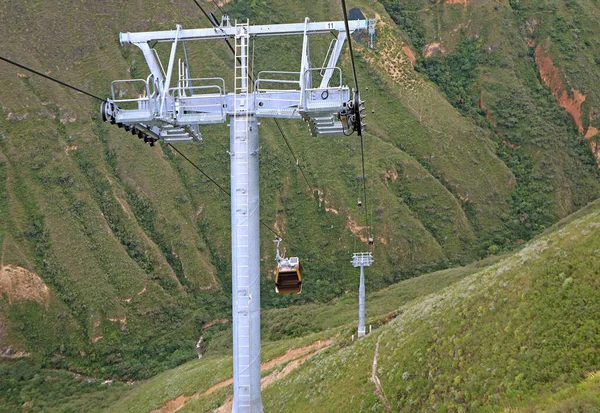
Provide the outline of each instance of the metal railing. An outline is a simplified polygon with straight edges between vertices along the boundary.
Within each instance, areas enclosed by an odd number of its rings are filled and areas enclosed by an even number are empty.
[[[300,90],[300,72],[274,71],[263,71],[259,72],[256,80],[254,84],[254,90],[258,92],[287,91],[296,90]],[[285,79],[279,78],[263,78],[267,75],[273,75],[296,76],[298,80]],[[278,88],[261,87],[262,84],[290,85],[295,87]]]
[[[154,100],[158,94],[157,85],[152,74],[146,80],[142,79],[134,79],[116,80],[111,83],[111,91],[112,101],[116,103],[120,110],[131,111],[147,111],[154,112],[155,107]],[[116,90],[116,85],[121,85],[124,84],[130,85],[139,84],[143,85],[143,87],[137,87]],[[138,97],[129,97],[123,98],[123,96],[132,91],[138,94]],[[144,93],[140,95],[140,90]],[[119,96],[116,95],[118,91]]]
[[[174,103],[172,108],[173,114],[173,118],[178,119],[184,117],[194,116],[199,118],[208,117],[214,117],[216,119],[225,119],[225,98],[225,81],[221,78],[184,78],[179,82],[180,86],[176,87],[170,88],[168,92]],[[201,85],[197,83],[214,82],[216,81],[220,84]]]
[[[321,109],[326,110],[330,108],[333,110],[342,106],[345,99],[343,91],[349,89],[343,86],[342,81],[342,73],[340,67],[325,67],[321,68],[309,68],[303,73],[305,84],[311,86],[308,80],[315,80],[312,77],[314,73],[323,73],[328,70],[333,70],[332,80],[337,75],[338,81],[336,85],[324,87],[324,88],[305,87],[303,95],[301,97],[301,107],[306,110],[317,109]]]

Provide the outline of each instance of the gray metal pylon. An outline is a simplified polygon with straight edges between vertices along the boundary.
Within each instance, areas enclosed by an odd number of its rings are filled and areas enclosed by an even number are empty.
[[[375,28],[376,20],[374,19],[368,19],[368,31],[370,39],[369,42],[369,47],[370,49],[374,49],[374,44]]]
[[[365,335],[365,326],[364,322],[365,308],[365,292],[364,269],[365,266],[370,266],[374,260],[371,252],[362,252],[360,253],[354,253],[352,259],[352,263],[354,267],[360,267],[359,299],[359,315],[358,329],[357,334],[359,338]]]
[[[230,142],[232,230],[232,250],[233,288],[234,296],[232,300],[233,322],[233,362],[234,396],[232,413],[262,413],[263,409],[260,391],[260,260],[258,156],[258,130],[256,118],[249,110],[247,49],[248,43],[248,23],[240,24],[236,22],[235,43],[234,111],[230,121]]]
[[[189,142],[201,139],[199,126],[224,122],[229,118],[230,135],[232,254],[232,294],[234,389],[233,413],[263,413],[260,391],[260,267],[258,124],[257,117],[297,119],[308,120],[313,135],[325,137],[344,134],[347,127],[338,119],[342,113],[346,113],[351,98],[349,87],[343,84],[341,69],[336,66],[345,40],[355,31],[368,29],[367,20],[353,20],[348,23],[349,34],[344,21],[311,22],[267,25],[231,24],[225,15],[221,25],[216,28],[184,29],[180,26],[173,30],[130,33],[120,33],[120,44],[133,44],[141,49],[151,74],[145,79],[114,80],[111,85],[111,96],[101,108],[102,120],[137,131],[137,136],[152,144],[159,139],[168,142]],[[178,44],[185,48],[191,41],[235,39],[235,63],[234,90],[227,94],[223,78],[192,78],[188,61],[180,66],[176,84],[171,85]],[[248,42],[250,37],[273,36],[279,35],[304,35],[303,62],[300,72],[265,71],[257,74],[254,85],[248,82]],[[308,35],[319,34],[328,36],[337,32],[337,40],[332,44],[326,67],[318,68],[310,67]],[[171,42],[171,51],[166,72],[157,51],[151,46],[157,42]],[[132,83],[144,89],[142,96],[122,96],[121,90]],[[311,80],[315,71],[321,73],[322,79],[320,85],[313,85]],[[295,74],[298,78],[290,80],[290,74]]]

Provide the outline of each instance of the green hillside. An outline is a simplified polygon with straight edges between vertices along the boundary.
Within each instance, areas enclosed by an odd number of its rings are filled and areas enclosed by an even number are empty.
[[[580,0],[562,1],[526,0],[493,1],[481,0],[410,1],[384,0],[384,5],[418,58],[416,69],[434,82],[457,110],[496,134],[497,154],[515,175],[517,186],[510,199],[510,217],[506,217],[507,233],[493,236],[500,247],[515,236],[525,238],[584,204],[581,197],[597,189],[596,163],[600,164],[600,153],[597,149],[600,96],[598,92],[600,45],[597,22],[600,17],[599,10],[594,1]],[[596,161],[590,154],[590,150],[596,154]],[[579,181],[575,188],[569,183]]]
[[[286,310],[268,310],[264,313],[263,378],[276,378],[262,387],[265,411],[306,412],[359,411],[516,412],[596,412],[600,406],[598,387],[600,325],[597,319],[599,298],[598,279],[600,268],[600,202],[596,202],[535,239],[516,252],[463,267],[431,273],[396,284],[367,296],[367,323],[375,328],[365,338],[352,342],[349,336],[356,331],[356,298],[341,299],[328,304],[293,306]],[[77,397],[64,397],[60,403],[45,403],[45,411],[77,411],[144,412],[160,408],[170,411],[176,406],[188,412],[210,412],[227,402],[231,393],[231,360],[229,350],[213,348],[209,355],[130,386],[115,384],[94,389],[81,389]],[[274,333],[307,318],[315,332],[306,331],[297,339],[276,339]],[[34,406],[45,401],[27,388],[22,394],[30,396]],[[298,353],[284,361],[283,355]]]
[[[359,1],[348,4],[377,19],[376,50],[367,49],[364,37],[355,44],[360,84],[367,102],[366,173],[370,220],[374,223],[376,265],[370,269],[367,288],[374,291],[427,272],[464,265],[492,254],[511,250],[600,195],[599,173],[592,151],[597,143],[591,132],[600,126],[594,107],[598,99],[600,39],[594,0],[563,2],[523,1],[450,4],[417,1],[384,3]],[[165,144],[151,148],[123,130],[101,122],[96,101],[3,62],[0,66],[0,343],[2,377],[23,377],[15,383],[0,380],[0,399],[19,407],[29,400],[25,389],[18,397],[10,390],[36,379],[59,383],[70,378],[66,370],[100,378],[141,381],[197,357],[193,348],[203,332],[206,360],[230,347],[226,323],[202,330],[208,322],[231,317],[230,281],[229,198]],[[310,183],[309,189],[273,121],[263,120],[261,128],[261,219],[284,236],[286,251],[304,259],[305,281],[302,296],[277,296],[273,290],[274,250],[270,232],[261,233],[262,307],[270,310],[263,334],[272,344],[273,355],[284,350],[289,339],[307,343],[330,325],[324,307],[342,331],[348,331],[355,315],[356,270],[348,264],[352,252],[366,248],[363,211],[356,204],[362,188],[359,140],[354,137],[310,138],[302,122],[280,122]],[[0,6],[2,54],[100,96],[108,96],[111,80],[147,76],[143,55],[132,47],[119,47],[118,32],[210,26],[192,1],[117,2],[28,0]],[[250,18],[253,24],[342,19],[339,1],[237,1],[222,6],[234,18]],[[225,124],[202,128],[204,143],[176,146],[218,182],[228,188],[228,130]],[[252,70],[298,70],[300,51],[298,38],[257,39]],[[230,87],[233,57],[224,43],[202,43],[188,48],[194,77],[223,76]],[[416,60],[414,69],[409,56],[434,41],[441,42],[446,53]],[[98,395],[99,381],[81,385],[76,392],[92,394],[80,403],[113,399]],[[587,96],[581,105],[581,129],[576,112],[570,114],[557,103],[580,99],[574,91]],[[315,66],[322,61],[330,39],[322,38],[310,44]],[[346,83],[351,83],[349,56],[341,58]],[[130,388],[117,383],[107,391],[115,398]],[[398,303],[386,302],[379,316],[399,308]],[[563,83],[569,100],[558,93],[556,75]],[[219,15],[213,1],[201,4]],[[546,64],[549,56],[555,64],[558,75]],[[403,300],[424,294],[420,288]],[[338,304],[347,307],[338,318]],[[302,315],[312,313],[311,324]],[[169,50],[158,45],[161,56]]]
[[[399,307],[397,318],[355,345],[317,356],[276,385],[265,390],[266,408],[276,411],[334,411],[344,405],[348,411],[386,411],[384,402],[373,396],[375,385],[369,381],[374,354],[378,348],[376,374],[381,383],[383,396],[393,411],[504,411],[511,405],[513,410],[542,411],[596,411],[600,406],[595,375],[600,365],[599,353],[598,290],[600,231],[600,204],[596,203],[584,216],[575,217],[567,224],[535,239],[518,252],[459,281],[439,292]],[[551,410],[558,405],[564,409]]]

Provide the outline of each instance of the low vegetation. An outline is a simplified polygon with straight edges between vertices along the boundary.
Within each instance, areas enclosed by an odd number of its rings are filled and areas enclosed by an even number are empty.
[[[330,356],[364,350],[357,359],[364,374],[347,386],[363,394],[347,405],[360,410],[385,406],[369,384],[373,349],[379,336],[381,356],[388,357],[392,334],[384,325],[395,316],[402,321],[407,303],[450,286],[511,251],[600,195],[600,178],[591,147],[599,138],[586,134],[600,128],[598,77],[598,9],[591,1],[571,0],[559,3],[542,0],[471,3],[386,0],[382,3],[354,2],[368,18],[378,15],[375,51],[368,50],[365,36],[356,39],[357,68],[363,96],[368,101],[368,132],[364,135],[368,213],[376,240],[374,265],[369,271],[370,321],[377,333],[351,346],[356,309],[357,271],[348,264],[352,252],[365,248],[365,211],[357,204],[362,189],[360,143],[355,137],[310,138],[302,121],[279,122],[298,159],[293,159],[273,121],[261,121],[261,220],[284,237],[285,254],[302,257],[306,275],[302,296],[279,296],[273,290],[274,246],[267,230],[261,234],[261,297],[266,358],[281,354],[290,346],[309,344],[310,340],[335,337],[337,345],[314,357],[350,375],[350,366]],[[0,115],[0,267],[18,267],[38,277],[49,290],[46,300],[10,296],[9,289],[0,291],[0,354],[31,354],[26,359],[1,362],[0,403],[13,411],[93,411],[108,408],[116,400],[153,409],[176,395],[199,390],[183,385],[149,397],[140,383],[165,371],[159,380],[170,380],[186,368],[197,372],[206,364],[221,369],[217,378],[204,371],[193,385],[208,387],[228,376],[226,359],[231,343],[229,323],[207,323],[231,318],[229,198],[165,144],[151,148],[123,130],[99,121],[96,101],[3,63],[0,71],[3,87]],[[103,97],[110,91],[110,80],[147,76],[141,51],[118,45],[118,32],[172,29],[175,21],[186,27],[208,26],[194,3],[159,0],[151,4],[121,3],[117,14],[109,3],[82,2],[77,8],[53,2],[19,2],[1,9],[4,54]],[[457,349],[467,329],[494,334],[487,297],[471,297],[483,310],[460,308],[473,322],[453,318],[425,326],[405,347],[430,346],[436,353],[422,355],[423,363],[443,362],[447,371],[434,388],[420,375],[409,391],[380,376],[388,400],[396,409],[427,397],[448,409],[470,408],[487,393],[492,409],[500,409],[499,401],[543,402],[552,385],[567,387],[593,368],[593,356],[545,372],[543,377],[513,374],[548,360],[541,356],[492,374],[481,372],[470,394],[454,394],[454,387],[469,383],[468,362],[492,354],[474,353],[460,363],[442,357]],[[338,1],[233,1],[222,6],[233,18],[250,18],[253,24],[301,21],[308,14],[312,21],[342,19]],[[222,124],[202,128],[204,143],[177,147],[223,187],[228,188],[228,129]],[[529,291],[548,296],[537,304],[596,298],[584,294],[567,264],[581,270],[569,258],[580,253],[565,247],[567,261],[548,256],[559,279],[531,282]],[[301,38],[288,37],[253,41],[252,70],[298,70]],[[223,42],[201,42],[188,49],[194,76],[224,76],[230,89],[232,56]],[[324,376],[323,393],[314,394],[318,374],[304,381],[305,395],[318,400],[336,394],[331,386],[340,379]],[[562,82],[565,98],[543,80],[552,68],[537,65],[550,59]],[[314,65],[321,63],[331,39],[326,36],[310,42]],[[579,102],[581,125],[564,108],[565,102]],[[446,329],[460,340],[434,341],[434,330]],[[500,348],[496,357],[510,356],[520,363],[533,352],[509,353]],[[222,388],[207,401],[213,407],[227,396]],[[540,308],[514,301],[520,311],[545,313]],[[197,362],[194,347],[202,335],[204,358]],[[498,305],[495,313],[514,321],[518,316]],[[341,58],[346,83],[351,83],[349,59]],[[264,400],[277,410],[275,392],[272,388]],[[561,340],[573,330],[540,322],[546,328],[564,328]],[[158,43],[157,50],[164,60],[169,48]],[[594,326],[585,325],[583,336],[594,335]],[[526,387],[539,378],[549,386]],[[515,340],[534,340],[520,331]],[[407,47],[417,56],[414,68]],[[570,312],[564,323],[577,322]],[[517,346],[505,338],[507,350]],[[596,382],[580,382],[583,390]],[[420,367],[414,364],[408,382]]]

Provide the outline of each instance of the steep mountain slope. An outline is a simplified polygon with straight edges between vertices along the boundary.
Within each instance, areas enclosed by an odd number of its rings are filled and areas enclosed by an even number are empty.
[[[498,154],[514,173],[518,187],[512,195],[510,216],[505,220],[510,231],[494,236],[500,246],[515,236],[524,238],[584,204],[582,197],[590,191],[597,191],[596,179],[592,179],[595,161],[589,152],[597,152],[597,128],[598,82],[600,75],[597,62],[600,51],[598,20],[598,8],[594,1],[579,0],[552,2],[540,0],[509,1],[505,2],[478,0],[454,1],[384,0],[385,6],[418,57],[417,69],[439,85],[451,103],[465,114],[494,131],[499,145]],[[580,182],[575,187],[570,184],[575,181]]]
[[[367,295],[367,323],[374,326],[373,332],[356,342],[349,341],[356,326],[356,297],[325,305],[317,304],[265,311],[265,331],[274,332],[299,320],[307,320],[317,333],[305,333],[301,338],[272,341],[267,333],[263,350],[263,400],[266,411],[306,412],[361,411],[550,411],[592,411],[599,406],[598,387],[600,324],[597,318],[600,268],[600,202],[596,202],[529,243],[518,252],[463,267],[423,275]],[[117,386],[102,392],[110,400],[119,394],[120,400],[95,405],[96,393],[65,401],[55,408],[77,407],[89,411],[171,411],[211,412],[227,401],[230,394],[231,359],[228,351],[214,349],[209,356],[188,363],[124,390]]]
[[[229,199],[167,146],[147,147],[136,138],[97,119],[97,102],[2,62],[0,72],[3,86],[0,96],[0,241],[2,248],[0,282],[0,347],[5,354],[29,353],[38,366],[66,368],[105,377],[144,378],[196,356],[193,349],[205,322],[230,316]],[[550,144],[531,145],[512,156],[489,123],[452,106],[439,90],[413,69],[406,42],[397,36],[398,29],[379,3],[355,2],[368,17],[377,17],[378,40],[374,52],[367,49],[363,40],[357,44],[359,77],[372,112],[366,137],[368,198],[377,243],[368,288],[376,289],[432,269],[463,264],[525,238],[598,196],[600,185],[589,149],[572,139],[575,135],[566,115],[539,82],[530,98],[532,109],[543,108]],[[312,187],[307,186],[273,123],[267,119],[261,127],[261,217],[288,240],[287,251],[305,259],[306,281],[302,296],[281,297],[272,292],[272,234],[262,232],[263,306],[284,307],[292,303],[326,301],[356,289],[356,271],[347,264],[352,251],[364,249],[365,220],[356,200],[361,188],[359,142],[354,138],[310,139],[300,122],[281,122]],[[187,27],[208,26],[192,1],[126,2],[30,1],[0,6],[0,35],[4,40],[3,54],[96,94],[107,95],[112,80],[146,76],[141,52],[117,45],[118,32],[173,28],[175,22]],[[250,18],[252,23],[300,22],[307,14],[313,21],[342,19],[339,1],[283,1],[229,2],[223,8],[234,18]],[[179,148],[220,184],[228,187],[227,127],[220,125],[203,128],[204,143]],[[253,70],[298,70],[300,39],[257,39]],[[194,76],[223,76],[230,86],[232,57],[224,44],[203,43],[189,48]],[[483,96],[497,124],[512,122],[524,130],[533,115],[510,117],[500,110],[503,95]],[[322,61],[329,39],[320,39],[311,44],[314,62]],[[344,55],[341,67],[349,75],[349,59]],[[537,79],[529,62],[525,72]],[[273,334],[290,338],[294,331]],[[168,50],[156,46],[162,56]]]
[[[337,411],[344,406],[345,411],[490,411],[501,411],[509,406],[532,409],[536,404],[548,407],[543,401],[547,396],[559,404],[560,398],[549,395],[585,380],[599,369],[600,324],[597,320],[600,266],[600,204],[596,202],[594,207],[568,224],[536,239],[518,252],[424,299],[417,299],[398,309],[399,317],[355,345],[319,355],[264,392],[266,409],[277,411]],[[578,396],[563,405],[572,407],[598,406],[599,400],[594,395],[594,385],[589,382]],[[377,386],[368,380],[374,376],[381,385],[380,398],[372,396]],[[564,391],[562,397],[567,399],[578,392]]]

